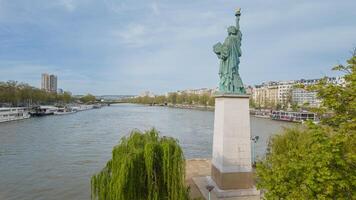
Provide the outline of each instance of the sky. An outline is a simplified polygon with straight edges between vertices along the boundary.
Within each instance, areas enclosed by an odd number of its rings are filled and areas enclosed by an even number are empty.
[[[58,75],[58,86],[75,94],[83,94],[90,93],[98,95],[113,94],[136,94],[148,90],[158,94],[182,89],[207,87],[212,88],[218,86],[218,75],[219,61],[212,51],[213,44],[224,41],[227,34],[226,29],[235,22],[234,12],[237,7],[241,7],[242,54],[240,66],[240,74],[245,84],[252,85],[271,80],[286,80],[315,78],[340,75],[330,71],[333,65],[343,63],[351,56],[350,51],[356,47],[356,0],[300,0],[296,1],[274,0],[181,0],[177,1],[167,0],[152,0],[143,1],[135,0],[0,0],[0,81],[14,80],[40,87],[41,73],[49,73]]]

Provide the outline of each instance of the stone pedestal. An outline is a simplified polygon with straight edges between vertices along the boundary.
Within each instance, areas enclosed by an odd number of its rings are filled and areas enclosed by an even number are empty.
[[[250,126],[249,103],[249,96],[245,95],[216,95],[215,100],[215,111],[214,128],[213,147],[212,168],[211,177],[214,183],[217,187],[216,190],[223,195],[224,191],[229,192],[229,194],[243,194],[237,191],[231,192],[234,190],[244,190],[253,189],[255,192],[253,177],[251,159],[251,143]]]

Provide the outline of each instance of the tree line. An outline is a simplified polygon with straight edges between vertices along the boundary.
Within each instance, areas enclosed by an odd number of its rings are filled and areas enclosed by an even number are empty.
[[[87,104],[90,103],[95,103],[97,100],[95,96],[91,94],[87,94],[87,95],[80,97],[79,100],[83,103]]]
[[[16,81],[9,81],[5,82],[0,82],[0,104],[7,106],[28,106],[46,104],[56,104],[54,103],[64,104],[72,102],[74,99],[69,92],[64,92],[63,94],[51,93],[37,88],[30,85],[26,83],[20,83]]]
[[[196,94],[191,94],[183,92],[183,93],[172,92],[167,95],[161,95],[152,97],[148,96],[143,96],[127,99],[125,101],[130,103],[145,104],[152,104],[150,105],[159,104],[170,104],[177,105],[175,104],[189,105],[210,106],[214,106],[215,104],[214,97],[209,93],[205,93],[200,95]]]

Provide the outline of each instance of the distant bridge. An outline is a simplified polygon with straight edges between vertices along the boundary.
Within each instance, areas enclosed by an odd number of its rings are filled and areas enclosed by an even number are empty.
[[[105,101],[100,101],[101,104],[105,104],[109,105],[113,104],[126,103],[126,101],[122,100],[103,100]]]

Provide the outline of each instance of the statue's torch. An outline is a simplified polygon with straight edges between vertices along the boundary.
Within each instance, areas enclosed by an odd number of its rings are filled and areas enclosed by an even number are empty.
[[[239,30],[240,29],[239,22],[241,14],[241,8],[237,8],[235,13],[236,19],[236,28]]]
[[[241,8],[237,8],[235,14],[235,16],[240,16],[241,14]]]

